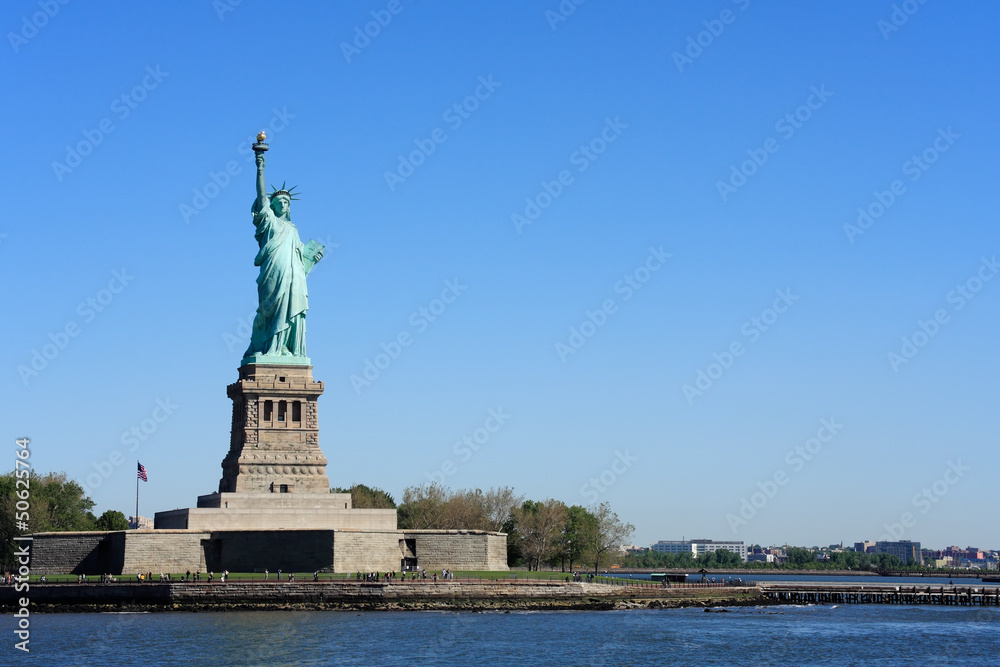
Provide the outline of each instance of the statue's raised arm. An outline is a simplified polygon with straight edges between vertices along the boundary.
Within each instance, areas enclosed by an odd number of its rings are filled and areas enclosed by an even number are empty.
[[[256,188],[257,196],[254,211],[260,211],[269,205],[268,198],[266,192],[266,184],[264,174],[266,144],[264,144],[265,134],[262,132],[257,135],[257,144],[254,146],[263,146],[264,150],[255,149],[256,175]]]

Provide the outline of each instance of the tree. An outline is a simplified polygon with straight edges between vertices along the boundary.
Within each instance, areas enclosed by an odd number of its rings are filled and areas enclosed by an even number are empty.
[[[519,566],[523,564],[524,553],[521,536],[515,514],[504,524],[502,532],[507,533],[507,562],[509,567]]]
[[[624,556],[623,564],[630,567],[676,569],[691,569],[702,566],[700,558],[697,563],[691,552],[671,553],[658,552],[651,550],[647,550],[637,553],[631,553]]]
[[[351,504],[354,509],[396,509],[396,504],[392,496],[385,491],[377,487],[370,487],[366,485],[358,483],[346,489],[337,487],[331,488],[331,493],[351,493]]]
[[[521,503],[521,497],[514,495],[512,488],[502,487],[484,492],[479,489],[452,491],[434,482],[433,484],[410,487],[404,490],[403,503],[398,507],[399,527],[403,529],[461,529],[502,531],[511,519],[513,509]]]
[[[601,562],[607,559],[610,553],[629,541],[635,529],[631,523],[622,523],[615,512],[611,510],[609,503],[605,502],[592,509],[590,513],[595,517],[595,524],[593,532],[589,537],[589,546],[595,565],[595,574],[598,572]]]
[[[668,567],[675,568],[694,568],[696,564],[694,554],[690,552],[684,552],[677,554],[668,554],[669,558]]]
[[[513,488],[509,487],[500,487],[488,490],[483,496],[484,512],[489,530],[503,532],[504,528],[512,518],[514,510],[523,503],[523,496],[515,495]]]
[[[742,565],[742,561],[739,555],[729,550],[721,549],[716,551],[703,554],[696,559],[698,566],[708,568],[725,568],[738,567]]]
[[[801,569],[812,565],[816,563],[815,554],[810,549],[799,547],[789,547],[786,549],[787,563],[789,567]]]
[[[527,500],[515,512],[523,550],[528,559],[529,569],[539,570],[541,563],[555,553],[561,543],[560,534],[566,524],[567,510],[565,504],[557,500],[549,499],[541,502]]]
[[[562,531],[562,543],[559,561],[563,566],[568,558],[570,569],[575,562],[582,562],[585,558],[589,557],[588,546],[592,541],[592,535],[596,528],[596,518],[585,508],[575,504],[567,509],[565,526]]]
[[[902,562],[898,556],[891,554],[884,553],[874,554],[877,569],[884,571],[899,570],[902,566]]]
[[[697,557],[695,560],[698,567],[703,568],[710,569],[718,567],[716,552],[705,552]]]
[[[14,537],[25,533],[93,530],[96,520],[91,511],[95,503],[84,494],[83,488],[76,482],[68,479],[64,473],[52,473],[42,476],[32,471],[27,478],[16,478],[14,471],[0,476],[0,536],[2,569],[7,570],[14,568]],[[28,502],[30,506],[26,528],[17,524],[18,502]],[[26,490],[27,499],[19,498],[17,494]]]
[[[129,529],[129,525],[127,519],[123,513],[116,510],[107,510],[95,521],[95,529],[102,531],[120,531]]]
[[[409,487],[404,490],[402,503],[398,509],[398,528],[403,529],[423,529],[440,528],[443,516],[445,502],[451,493],[444,487],[436,483]]]
[[[441,519],[441,528],[454,529],[462,529],[485,530],[489,529],[489,521],[486,514],[485,496],[480,489],[457,491],[451,494],[445,502]]]

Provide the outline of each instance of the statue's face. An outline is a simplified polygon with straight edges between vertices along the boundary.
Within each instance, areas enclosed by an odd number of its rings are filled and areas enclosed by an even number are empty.
[[[284,195],[279,195],[272,200],[271,205],[274,212],[278,217],[282,217],[288,213],[290,205],[290,199]]]

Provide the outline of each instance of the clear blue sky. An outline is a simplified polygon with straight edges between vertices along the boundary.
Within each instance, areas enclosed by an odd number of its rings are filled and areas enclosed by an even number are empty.
[[[308,350],[326,392],[320,400],[321,440],[333,485],[374,484],[396,495],[438,473],[454,488],[510,485],[529,497],[585,504],[604,500],[636,527],[635,543],[697,537],[808,545],[881,538],[890,529],[928,546],[1000,546],[990,514],[995,494],[1000,283],[990,259],[1000,254],[997,226],[998,8],[980,2],[904,2],[913,13],[893,15],[893,2],[585,2],[563,17],[557,3],[301,3],[227,2],[66,4],[46,18],[42,3],[19,0],[3,4],[4,178],[10,201],[0,240],[7,329],[0,401],[11,460],[16,436],[32,438],[34,467],[85,480],[97,507],[133,513],[136,458],[148,468],[140,513],[188,506],[217,487],[229,439],[231,402],[225,395],[246,344],[244,321],[256,309],[250,137],[263,127],[269,132],[268,181],[298,185],[304,196],[291,209],[302,236],[327,243],[327,255],[309,278]],[[368,386],[351,380],[403,331],[413,340]],[[503,410],[504,424],[485,439],[489,410]],[[458,282],[460,295],[440,311],[447,281]],[[145,425],[144,441],[123,445],[122,434]],[[480,436],[479,451],[454,443]]]

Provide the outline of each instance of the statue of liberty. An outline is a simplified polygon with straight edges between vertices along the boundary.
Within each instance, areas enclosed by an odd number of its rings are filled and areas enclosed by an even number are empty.
[[[260,267],[257,283],[259,305],[254,319],[250,343],[241,365],[248,363],[279,363],[308,364],[305,342],[305,318],[308,307],[306,276],[323,255],[324,246],[316,241],[301,242],[297,228],[290,220],[290,202],[296,198],[294,192],[283,187],[273,190],[269,196],[265,192],[264,167],[267,144],[263,143],[265,136],[262,131],[253,146],[257,170],[256,189],[257,195],[251,210],[259,250],[253,264]]]

